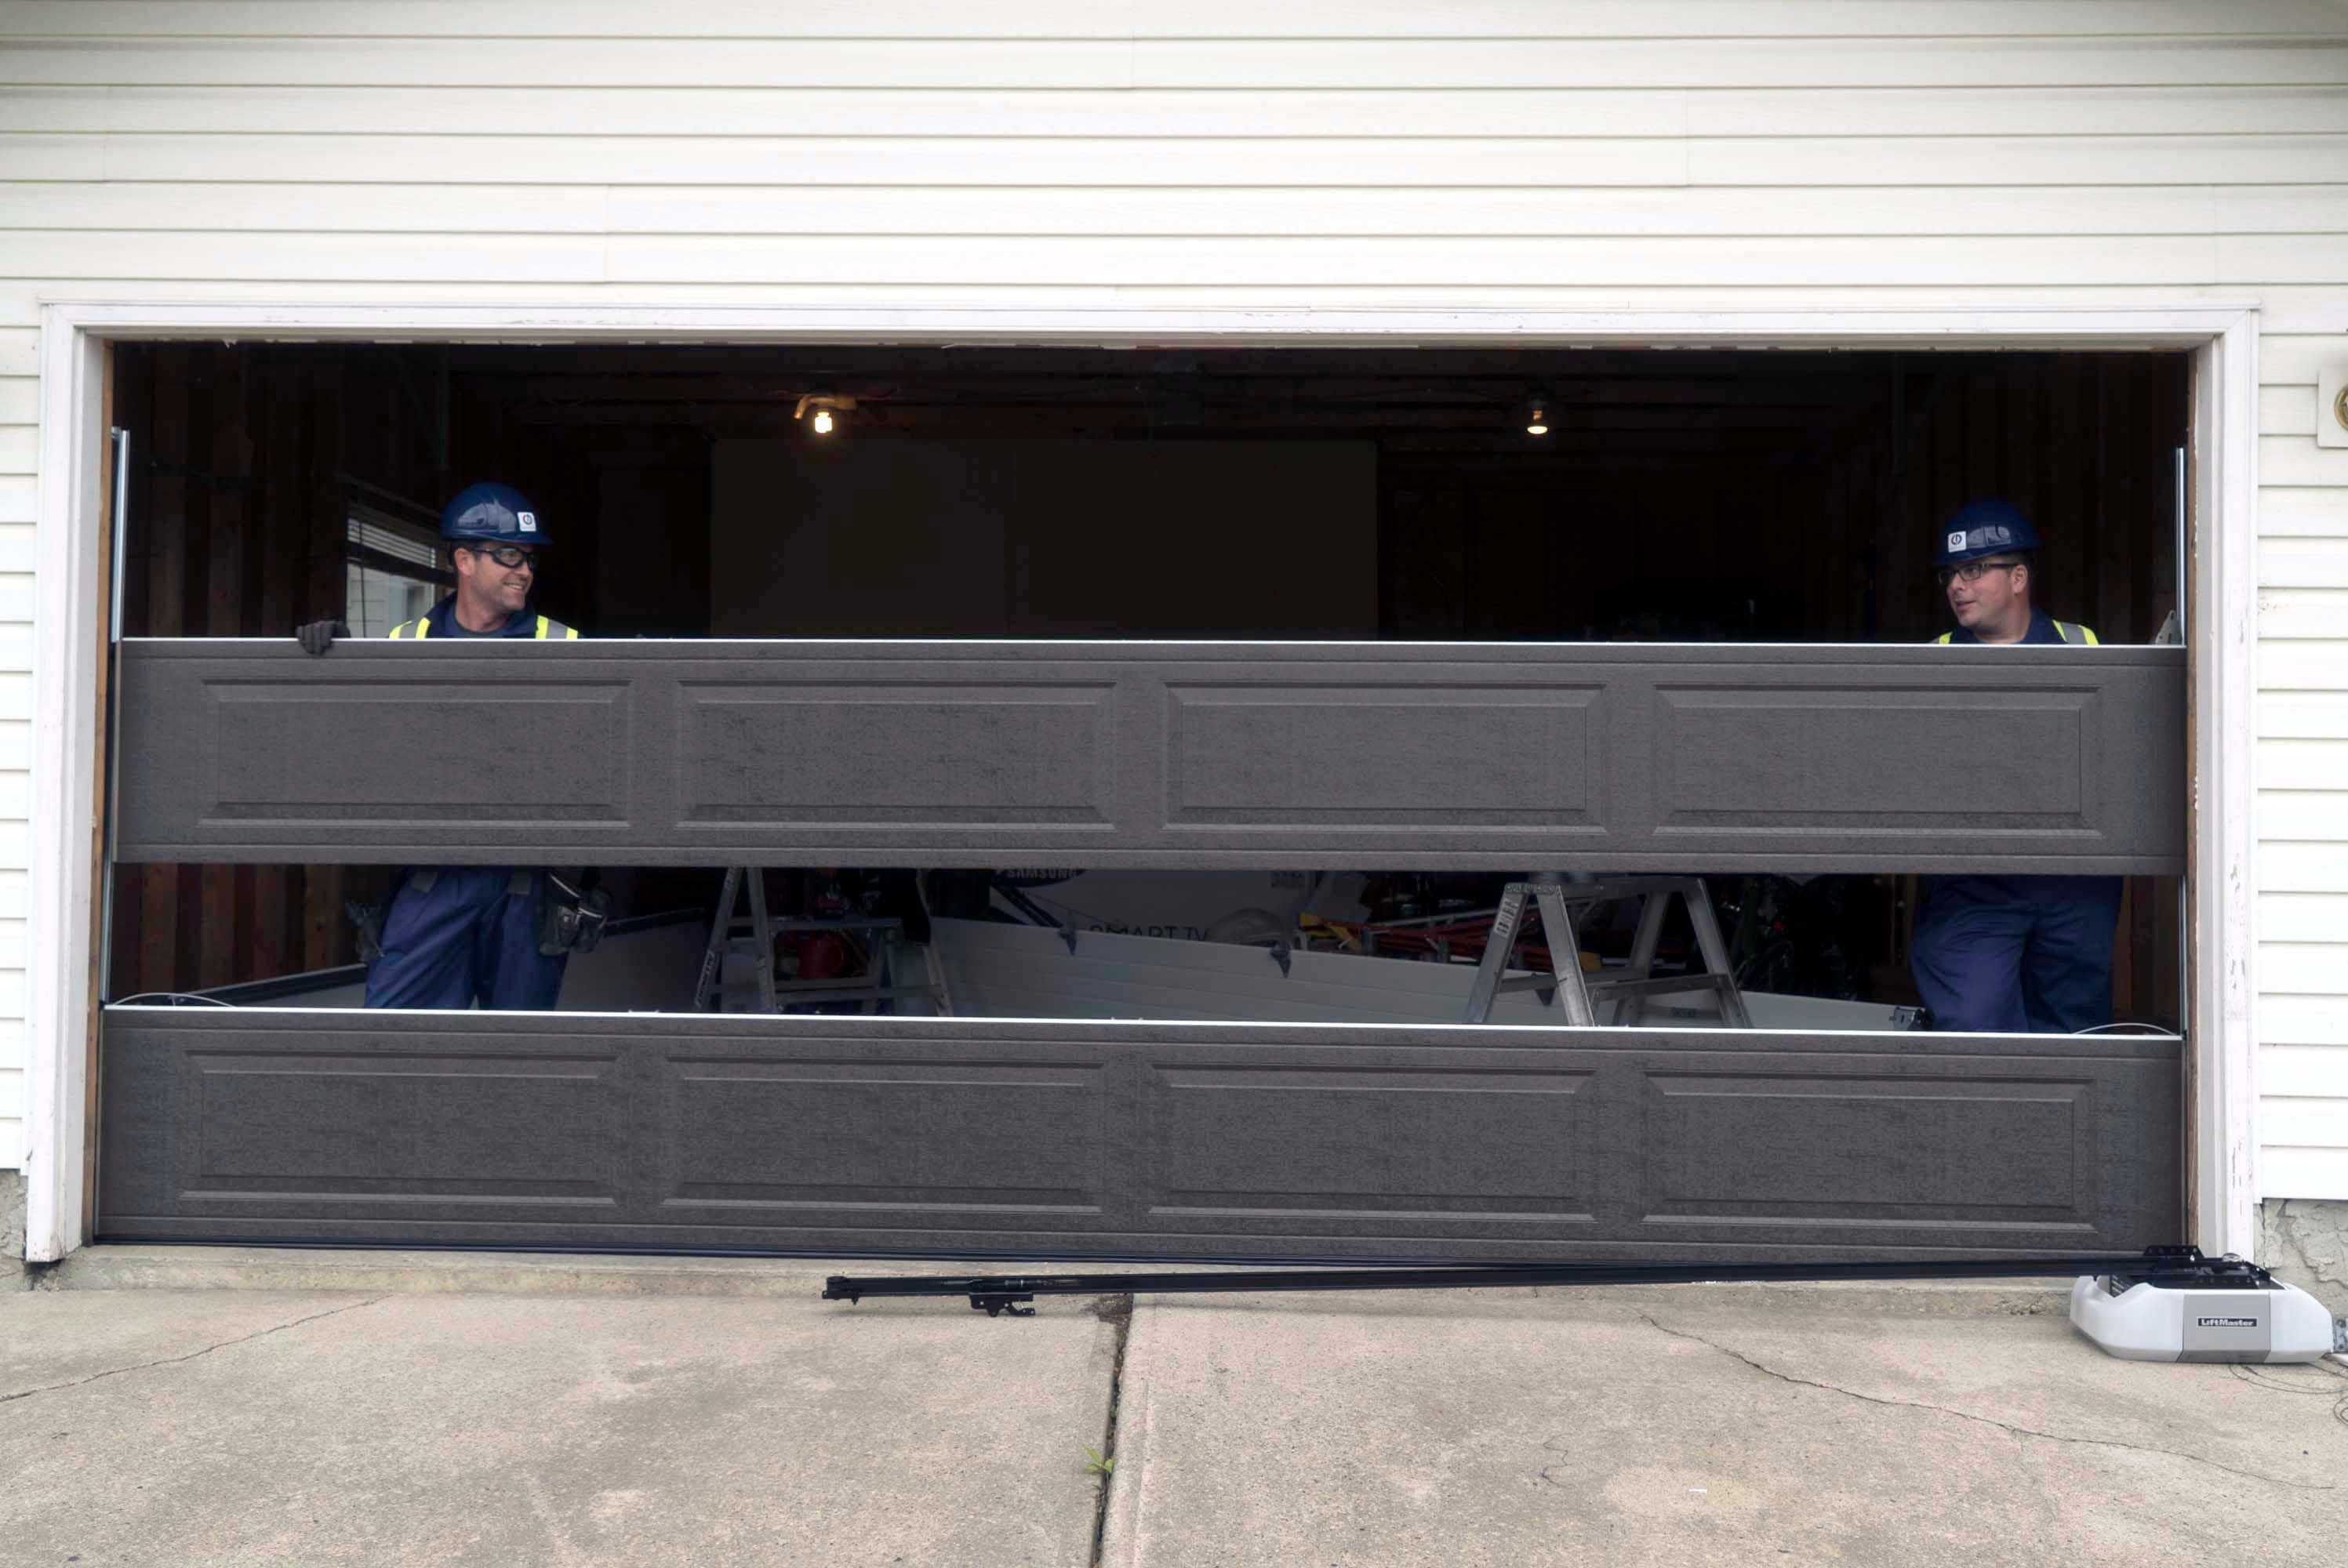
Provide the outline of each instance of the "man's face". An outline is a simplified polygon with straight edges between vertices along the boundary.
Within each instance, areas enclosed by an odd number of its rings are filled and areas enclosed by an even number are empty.
[[[476,601],[489,604],[510,614],[525,607],[534,576],[536,548],[529,546],[458,546],[453,555],[461,581],[471,588]]]
[[[1970,630],[1984,626],[2002,627],[2015,609],[2017,600],[2026,592],[2026,568],[2009,558],[1994,557],[1983,561],[1967,563],[1951,571],[1945,590],[1952,613],[1960,626]],[[1967,573],[1979,567],[1979,576],[1968,579]]]

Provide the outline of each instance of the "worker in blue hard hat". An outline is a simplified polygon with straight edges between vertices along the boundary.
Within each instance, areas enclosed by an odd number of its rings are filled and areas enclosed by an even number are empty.
[[[573,883],[549,870],[511,867],[448,866],[403,869],[386,903],[357,913],[362,957],[368,962],[366,1007],[552,1009],[557,1000],[570,952],[592,948],[608,912],[608,897],[583,877]],[[439,532],[456,574],[455,591],[425,614],[391,630],[395,640],[577,639],[578,631],[529,608],[540,554],[549,542],[536,509],[520,491],[503,484],[481,483],[465,488],[444,507]],[[304,626],[296,634],[306,651],[323,655],[348,629],[337,621]]]
[[[575,640],[577,630],[527,610],[540,552],[548,544],[535,510],[520,491],[499,483],[478,483],[464,489],[444,508],[440,531],[458,577],[456,591],[422,617],[394,629],[390,637],[507,637]]]
[[[1911,945],[1911,971],[1937,1030],[2002,1032],[2075,1032],[2112,1021],[2112,959],[2122,883],[2118,877],[2068,876],[1970,876],[1926,878]],[[2003,501],[1982,499],[1962,508],[1941,526],[1933,559],[1956,629],[1937,638],[1939,644],[2098,644],[2095,631],[2081,624],[2054,620],[2032,602],[2033,554],[2040,539],[2021,511]],[[1993,747],[2015,743],[1987,726],[1965,733],[1962,743]]]
[[[577,630],[527,609],[540,558],[549,540],[536,510],[519,489],[487,481],[465,487],[443,509],[439,532],[456,577],[455,591],[417,620],[398,625],[389,634],[393,639],[450,638],[520,638],[576,640]],[[341,620],[320,620],[298,628],[296,637],[307,652],[323,655],[338,638],[351,635]]]
[[[1962,508],[1941,527],[1933,559],[1937,575],[1958,628],[1937,638],[1940,644],[2035,642],[2097,645],[2096,634],[2085,625],[2057,620],[2034,609],[2031,601],[2032,557],[2040,543],[2034,528],[2018,509],[2001,500],[1982,500]]]

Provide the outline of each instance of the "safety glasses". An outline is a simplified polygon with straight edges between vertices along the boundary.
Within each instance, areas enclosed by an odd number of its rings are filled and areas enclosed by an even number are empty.
[[[1954,579],[1960,578],[1968,582],[1976,582],[1987,572],[1993,569],[2010,569],[2024,564],[2017,561],[1980,560],[1937,568],[1934,574],[1937,583],[1944,588]]]
[[[479,557],[484,557],[509,569],[529,565],[535,569],[535,552],[511,545],[488,546],[478,544],[461,544],[454,548],[466,549]]]

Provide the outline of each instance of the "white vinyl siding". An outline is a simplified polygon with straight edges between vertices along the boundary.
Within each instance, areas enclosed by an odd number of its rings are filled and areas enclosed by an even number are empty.
[[[1810,308],[2257,301],[2262,308],[2260,804],[2264,1194],[2348,1198],[2348,453],[2314,446],[2317,370],[2348,353],[2348,8],[2322,0],[1334,0],[870,1],[848,9],[730,0],[665,8],[629,0],[55,0],[0,5],[0,1164],[20,1150],[29,589],[37,305],[44,299],[685,304],[871,303],[1162,307]]]
[[[2318,332],[2267,336],[2262,343],[2260,460],[2262,487],[2258,558],[2260,696],[2255,720],[2260,845],[2258,873],[2260,1186],[2265,1196],[2348,1198],[2348,449],[2317,446],[2317,377],[2324,366],[2348,366],[2348,297],[2343,297]]]

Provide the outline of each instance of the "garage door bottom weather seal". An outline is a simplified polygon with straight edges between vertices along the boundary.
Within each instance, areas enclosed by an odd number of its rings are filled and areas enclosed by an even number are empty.
[[[1030,1316],[1035,1296],[1105,1296],[1182,1293],[1481,1288],[1535,1286],[1569,1286],[1706,1283],[1805,1283],[2039,1277],[2107,1276],[2174,1289],[2266,1289],[2274,1283],[2267,1269],[2234,1256],[2209,1258],[2193,1245],[2154,1245],[2137,1253],[2108,1252],[2045,1258],[1788,1263],[1655,1263],[1636,1261],[1302,1270],[1207,1270],[1176,1273],[892,1276],[836,1276],[828,1278],[822,1298],[857,1303],[866,1297],[967,1296],[970,1307],[994,1316]]]

